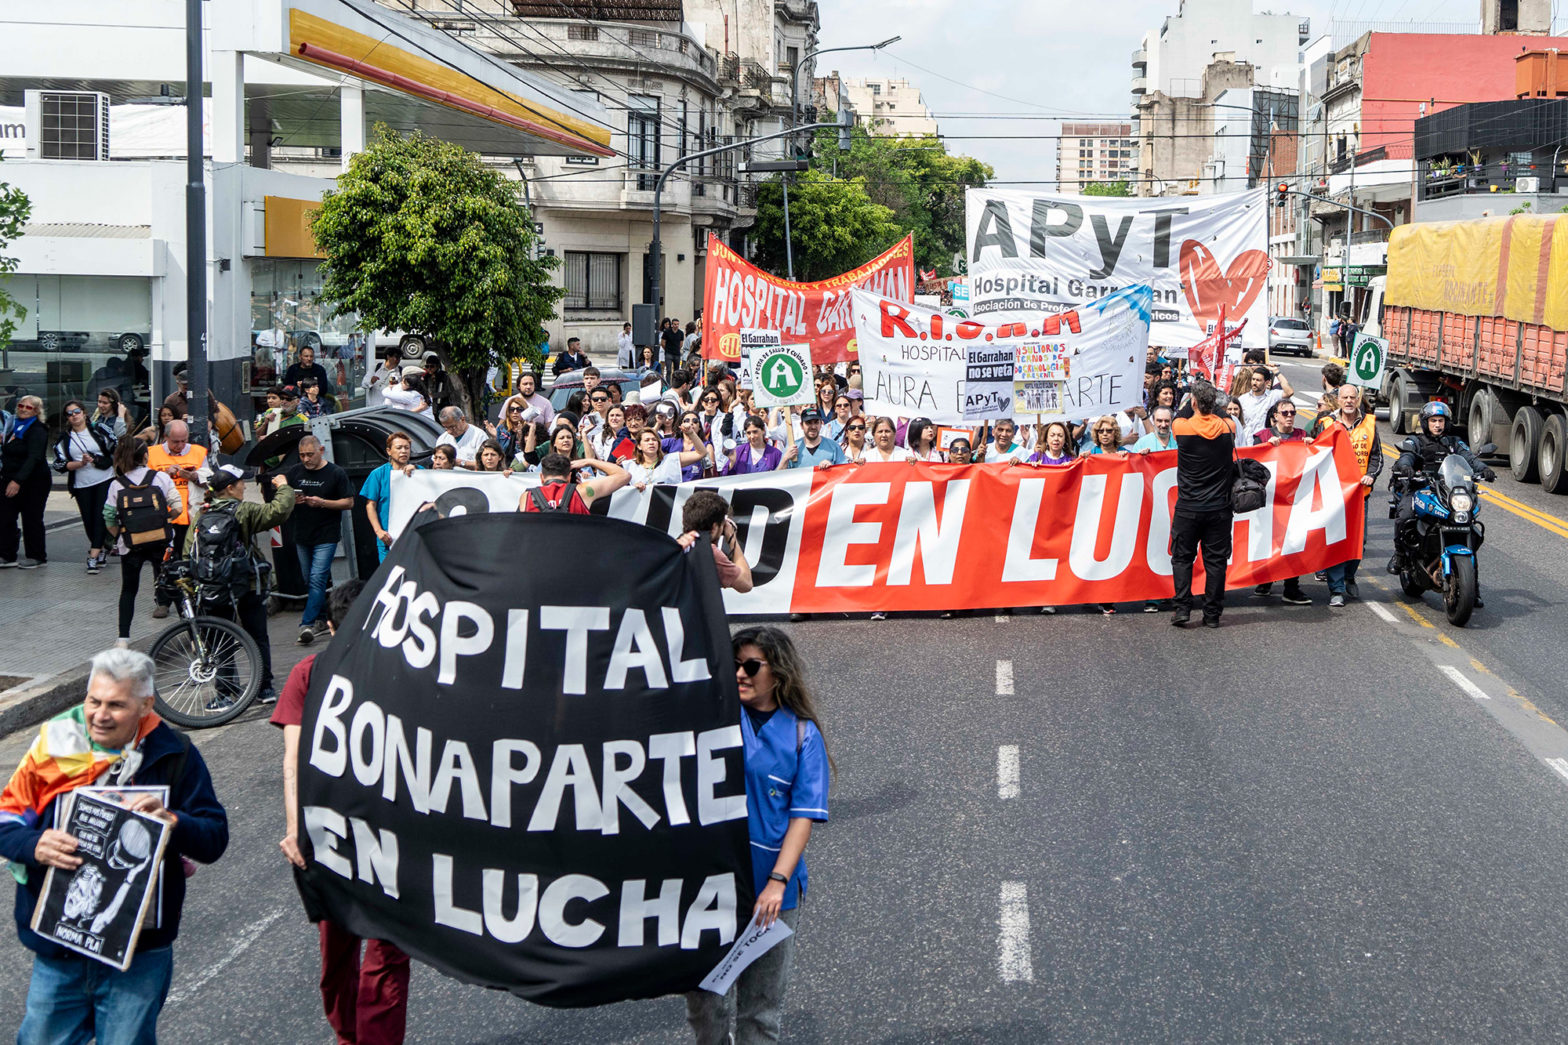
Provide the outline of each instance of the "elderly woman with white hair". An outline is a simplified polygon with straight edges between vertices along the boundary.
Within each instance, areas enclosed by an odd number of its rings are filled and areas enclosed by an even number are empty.
[[[26,395],[17,400],[15,425],[0,449],[0,568],[19,567],[25,569],[41,567],[47,562],[43,517],[52,480],[48,462],[49,440],[46,423],[43,419],[43,402],[38,396]],[[25,548],[25,558],[18,560],[19,544]]]

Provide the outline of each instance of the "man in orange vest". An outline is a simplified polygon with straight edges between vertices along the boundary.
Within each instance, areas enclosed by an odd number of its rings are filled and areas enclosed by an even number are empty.
[[[1361,487],[1364,505],[1383,466],[1383,457],[1374,414],[1362,411],[1362,392],[1358,386],[1343,383],[1337,390],[1338,411],[1322,422],[1322,430],[1327,433],[1337,426],[1346,430],[1356,454],[1359,467],[1362,472]],[[1347,598],[1360,599],[1355,578],[1361,559],[1352,559],[1328,568],[1325,572],[1330,590],[1330,608],[1344,607]],[[1365,541],[1368,512],[1363,510],[1363,545]]]
[[[198,483],[205,482],[205,466],[208,453],[206,448],[189,443],[188,427],[184,421],[174,420],[167,426],[164,443],[152,445],[148,454],[148,468],[166,473],[176,486],[183,506],[182,513],[173,521],[174,549],[183,548],[190,521],[191,498],[190,493],[192,480]],[[169,611],[168,597],[158,588],[157,593],[157,604],[153,613],[154,618],[167,618]]]

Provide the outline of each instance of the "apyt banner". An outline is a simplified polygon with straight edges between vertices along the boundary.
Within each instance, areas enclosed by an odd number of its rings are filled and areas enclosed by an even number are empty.
[[[661,532],[612,519],[510,512],[438,520],[402,532],[333,642],[316,658],[306,703],[298,765],[300,820],[309,867],[298,880],[310,916],[328,917],[362,937],[388,940],[446,974],[555,1006],[585,1006],[692,990],[720,961],[750,916],[754,901],[736,677],[713,559],[703,544],[688,554]],[[517,571],[514,554],[520,548],[613,547],[614,555],[584,555],[567,566]]]
[[[856,357],[855,333],[849,294],[852,287],[863,287],[896,301],[913,302],[915,283],[912,236],[907,236],[884,253],[852,271],[822,282],[796,283],[775,276],[750,264],[710,233],[705,270],[702,352],[707,359],[736,364],[741,358],[741,329],[746,328],[777,329],[785,342],[808,344],[814,366],[847,361]]]
[[[967,244],[971,292],[970,315],[991,322],[1073,310],[1134,284],[1152,287],[1150,341],[1157,345],[1191,345],[1215,331],[1223,307],[1231,325],[1250,320],[1242,338],[1245,347],[1267,347],[1267,203],[1263,189],[1225,195],[1164,198],[1093,197],[990,189],[968,189],[966,205]]]
[[[1169,531],[1176,494],[1176,451],[1158,453],[1085,456],[1064,467],[887,463],[785,471],[619,491],[593,510],[678,535],[683,502],[697,489],[713,489],[728,500],[755,583],[751,593],[723,592],[730,614],[972,609],[1137,601],[1171,597]],[[1363,505],[1357,459],[1345,434],[1338,429],[1314,442],[1239,449],[1239,455],[1260,461],[1270,472],[1264,508],[1236,517],[1227,587],[1238,588],[1305,575],[1361,555]],[[493,504],[494,511],[515,511],[519,478],[450,471],[419,471],[411,478],[393,477],[393,525],[415,506],[468,484],[497,490],[469,500]],[[1203,585],[1200,560],[1194,589]]]
[[[856,329],[864,377],[865,411],[871,416],[925,417],[940,425],[1011,417],[1021,422],[1057,419],[1079,420],[1141,405],[1151,294],[1147,286],[1129,287],[1075,310],[1053,315],[1038,313],[1007,322],[964,320],[938,310],[900,303],[857,289],[853,292]]]

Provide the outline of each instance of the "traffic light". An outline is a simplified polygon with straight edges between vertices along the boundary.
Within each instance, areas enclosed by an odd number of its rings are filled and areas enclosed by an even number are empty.
[[[1287,204],[1289,193],[1289,186],[1285,183],[1278,183],[1276,191],[1276,207],[1284,208]]]

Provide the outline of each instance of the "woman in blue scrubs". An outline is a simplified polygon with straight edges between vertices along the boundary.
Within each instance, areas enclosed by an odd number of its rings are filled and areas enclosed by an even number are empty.
[[[750,840],[756,892],[754,918],[766,925],[781,919],[793,930],[798,930],[799,902],[808,889],[804,852],[814,824],[827,821],[829,775],[833,768],[800,658],[787,634],[774,627],[744,628],[732,637],[742,714]],[[688,1017],[698,1045],[717,1045],[728,1040],[731,1012],[734,1016],[736,1045],[778,1041],[783,997],[788,984],[796,937],[792,935],[775,946],[741,973],[730,993],[722,997],[699,989],[687,995]]]

